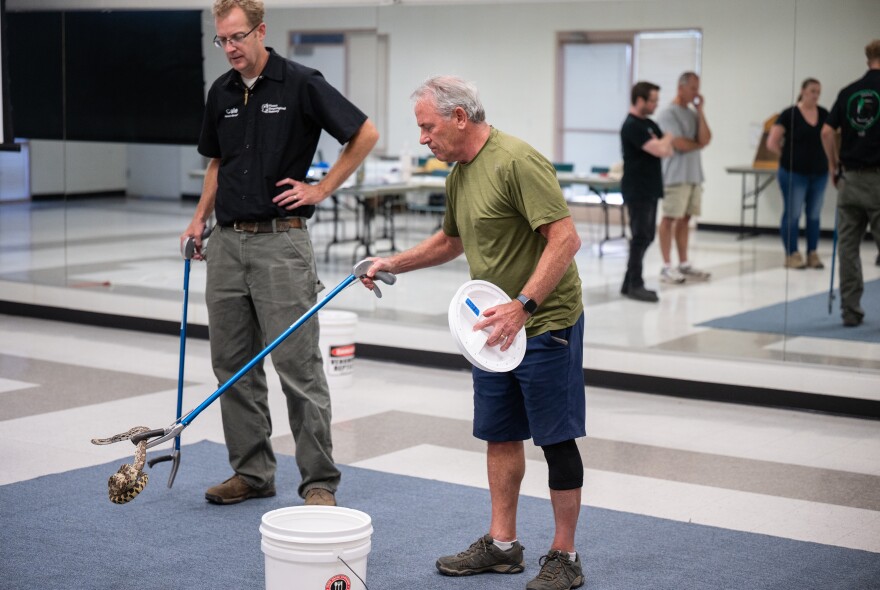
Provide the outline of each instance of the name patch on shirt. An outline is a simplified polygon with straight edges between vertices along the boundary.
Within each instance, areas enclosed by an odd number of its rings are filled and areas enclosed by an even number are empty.
[[[238,116],[240,111],[236,108],[232,108],[230,109],[226,109],[225,114],[225,118],[233,118]]]
[[[261,107],[261,112],[265,114],[276,114],[282,111],[286,110],[287,107],[283,107],[275,104],[265,103]]]

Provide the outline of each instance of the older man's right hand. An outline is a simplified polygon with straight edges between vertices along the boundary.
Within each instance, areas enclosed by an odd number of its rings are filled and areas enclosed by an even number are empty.
[[[366,260],[372,261],[372,264],[364,277],[361,277],[361,281],[368,289],[373,290],[375,286],[375,282],[373,280],[377,272],[382,271],[393,273],[393,267],[390,263],[389,259],[385,258],[368,257]]]
[[[202,251],[202,237],[206,228],[206,222],[198,220],[193,220],[180,237],[180,248],[182,252],[184,245],[188,239],[192,238],[195,245],[195,250],[192,258],[196,260],[205,260]]]

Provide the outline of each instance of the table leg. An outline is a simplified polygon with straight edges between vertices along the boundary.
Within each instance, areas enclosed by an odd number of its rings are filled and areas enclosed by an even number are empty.
[[[325,262],[329,262],[330,252],[330,247],[340,242],[339,241],[338,230],[340,221],[339,208],[339,201],[337,195],[330,195],[333,203],[333,236],[331,240],[327,245],[325,249]]]
[[[370,244],[372,240],[371,224],[374,218],[374,208],[369,204],[365,198],[362,202],[363,204],[363,231],[361,243],[364,247],[366,257],[371,256]],[[358,252],[356,247],[355,254]]]
[[[744,223],[746,207],[747,203],[747,193],[746,174],[741,174],[741,214],[740,233],[739,238],[740,240],[744,239],[745,231],[745,227]]]
[[[604,238],[599,245],[599,257],[602,258],[604,254],[603,249],[604,243],[610,240],[609,212],[607,203],[604,194],[600,194],[597,190],[597,194],[600,198],[604,221]]]
[[[758,235],[757,220],[758,202],[760,193],[765,189],[769,182],[765,182],[762,186],[760,182],[760,176],[755,173],[754,182],[755,189],[754,196],[753,221],[752,228],[753,226],[753,235]],[[771,181],[772,177],[770,177]]]
[[[355,258],[361,245],[365,245],[369,256],[369,246],[368,248],[370,218],[367,212],[367,206],[362,197],[355,195],[351,195],[355,200],[355,205],[353,209],[355,214],[354,227],[355,234],[353,238],[347,238],[342,234],[345,234],[345,221],[340,215],[340,211],[344,205],[341,201],[339,196],[332,195],[334,205],[333,214],[333,221],[334,225],[333,236],[327,245],[325,251],[325,261],[329,261],[330,252],[330,248],[335,245],[353,242],[357,244],[354,254]],[[361,209],[364,210],[362,215]]]

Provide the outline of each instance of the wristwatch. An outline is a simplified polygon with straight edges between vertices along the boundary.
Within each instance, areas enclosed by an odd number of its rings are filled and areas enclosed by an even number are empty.
[[[523,305],[523,309],[531,316],[536,310],[538,306],[537,302],[532,299],[528,298],[525,294],[520,293],[516,299]]]

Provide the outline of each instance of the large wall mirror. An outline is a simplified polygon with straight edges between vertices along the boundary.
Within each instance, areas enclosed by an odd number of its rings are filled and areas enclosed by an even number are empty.
[[[817,252],[825,268],[788,269],[780,230],[784,196],[774,167],[755,167],[756,154],[764,147],[767,120],[796,103],[803,79],[814,78],[821,83],[820,105],[829,110],[840,88],[865,73],[864,45],[876,36],[874,0],[787,0],[776,2],[707,3],[702,1],[461,2],[409,0],[394,2],[267,1],[267,44],[283,55],[320,68],[377,123],[383,138],[353,183],[392,184],[409,179],[430,154],[419,142],[409,94],[426,76],[453,73],[477,83],[491,124],[532,144],[574,177],[610,174],[620,159],[618,135],[633,79],[657,78],[661,108],[675,97],[676,76],[687,69],[699,72],[712,141],[701,153],[705,177],[702,210],[691,231],[689,258],[712,276],[708,281],[680,285],[659,282],[661,259],[656,241],[645,260],[646,281],[659,290],[660,303],[650,305],[621,298],[619,290],[626,264],[627,244],[613,187],[598,202],[586,183],[568,188],[583,246],[576,259],[583,279],[588,370],[826,394],[843,375],[856,395],[866,399],[880,371],[877,247],[866,240],[862,253],[867,324],[853,329],[841,327],[837,276],[832,280],[836,192],[830,182],[823,193]],[[142,327],[179,323],[182,268],[177,239],[192,216],[205,163],[195,148],[190,116],[193,73],[186,70],[186,55],[201,55],[203,91],[230,66],[212,43],[214,27],[209,8],[189,1],[163,3],[164,23],[142,12],[134,24],[178,43],[179,82],[155,84],[149,61],[139,64],[118,53],[74,68],[76,27],[89,11],[113,9],[119,14],[153,9],[145,2],[67,2],[7,0],[12,19],[46,21],[59,36],[43,34],[7,48],[13,61],[25,50],[59,65],[42,90],[27,88],[28,108],[46,113],[42,124],[62,126],[61,138],[21,137],[22,154],[0,154],[0,282],[5,309],[64,309],[101,323],[103,316],[126,316]],[[388,195],[350,190],[320,208],[310,228],[323,283],[334,286],[360,257],[415,244],[436,229],[442,212],[442,184]],[[381,301],[350,289],[329,306],[359,312],[359,344],[455,354],[446,323],[447,305],[468,274],[463,260],[402,277]],[[114,114],[125,88],[144,98],[135,121],[157,135],[151,139]],[[193,265],[189,321],[205,326],[203,265]],[[339,147],[323,142],[319,160],[332,164]],[[100,88],[91,107],[81,88]],[[799,235],[800,252],[806,256],[806,236]],[[130,64],[124,77],[113,63]],[[142,133],[138,142],[125,139],[128,133]]]

